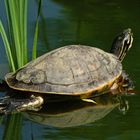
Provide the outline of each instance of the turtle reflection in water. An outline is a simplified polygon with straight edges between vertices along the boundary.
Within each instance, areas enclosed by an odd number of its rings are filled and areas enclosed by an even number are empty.
[[[113,43],[111,48],[110,53],[108,53],[100,49],[93,47],[81,45],[70,45],[62,47],[38,57],[36,60],[32,61],[14,73],[10,73],[5,76],[5,80],[10,88],[21,91],[27,91],[28,97],[28,101],[21,97],[20,101],[16,101],[16,95],[14,98],[4,99],[6,98],[1,99],[1,105],[6,105],[3,107],[1,107],[1,112],[4,113],[16,111],[31,110],[39,110],[42,104],[47,100],[47,96],[51,95],[52,96],[60,96],[60,100],[63,96],[79,98],[85,101],[90,101],[86,99],[91,97],[100,93],[105,93],[110,90],[116,89],[120,85],[128,87],[133,83],[129,79],[127,75],[122,72],[122,66],[121,62],[129,49],[131,48],[133,40],[131,29],[126,29],[119,35],[115,39]]]
[[[119,108],[119,110],[123,112],[123,114],[127,112],[128,108],[129,108],[128,103],[124,96],[114,95],[109,94],[105,94],[94,98],[97,104],[90,103],[88,102],[76,101],[72,101],[62,102],[58,104],[48,103],[45,105],[43,105],[43,108],[39,111],[38,112],[30,111],[24,113],[25,117],[32,121],[40,124],[52,126],[57,127],[71,127],[83,125],[97,121],[103,118],[110,113],[113,109],[118,108]],[[67,103],[67,107],[66,105]]]

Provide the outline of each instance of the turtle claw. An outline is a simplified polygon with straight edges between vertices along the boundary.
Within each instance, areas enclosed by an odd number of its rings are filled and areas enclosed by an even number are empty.
[[[92,103],[97,104],[97,102],[92,99],[82,99],[82,101]]]
[[[8,111],[6,111],[9,103],[8,99],[9,101],[9,96],[4,96],[6,97],[1,97],[0,100],[0,114],[8,114],[6,112]]]
[[[8,100],[12,97],[8,96],[3,96],[5,97],[1,97],[0,100],[0,104],[4,104],[8,102]]]
[[[13,109],[17,107],[15,106],[13,106],[11,102],[11,100],[2,100],[0,103],[0,114],[7,114],[15,112],[15,109]]]
[[[7,107],[7,105],[3,104],[0,105],[1,106],[0,109],[0,114],[8,114],[8,110],[9,110]]]

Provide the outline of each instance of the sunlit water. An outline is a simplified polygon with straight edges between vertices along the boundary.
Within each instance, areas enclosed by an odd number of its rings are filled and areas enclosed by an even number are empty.
[[[98,0],[86,0],[77,1],[73,0],[69,1],[63,0],[48,0],[43,2],[39,25],[38,56],[44,53],[59,47],[70,44],[83,44],[97,47],[102,49],[108,51],[115,36],[124,29],[130,27],[134,34],[134,42],[132,48],[123,62],[124,68],[134,82],[136,89],[136,96],[127,97],[130,107],[126,115],[122,115],[117,109],[111,110],[108,114],[97,121],[84,124],[80,126],[76,126],[64,128],[55,127],[50,124],[46,125],[39,124],[31,121],[26,117],[22,114],[16,115],[17,116],[6,117],[1,121],[0,130],[0,139],[32,140],[59,139],[64,140],[69,139],[67,140],[75,139],[73,140],[81,139],[79,140],[91,139],[100,140],[98,139],[111,140],[140,140],[140,98],[139,94],[140,76],[140,50],[139,46],[140,30],[139,26],[140,24],[140,1],[136,0],[131,1],[125,0],[121,1],[121,0],[108,1]],[[30,0],[29,4],[28,17],[28,46],[32,46],[35,20],[36,19],[37,3]],[[2,41],[0,38],[0,78],[2,79],[8,71],[8,67],[5,53]],[[4,8],[2,0],[0,3],[0,15],[4,23],[7,21],[4,15]],[[29,47],[29,55],[31,55],[31,47]],[[13,121],[14,117],[16,118],[16,121]],[[77,114],[77,118],[79,117]]]

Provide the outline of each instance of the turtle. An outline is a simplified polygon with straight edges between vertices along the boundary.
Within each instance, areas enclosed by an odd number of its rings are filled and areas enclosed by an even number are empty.
[[[80,99],[84,101],[89,101],[88,99],[93,95],[101,93],[105,93],[110,90],[117,88],[116,84],[119,85],[120,81],[127,81],[127,87],[131,83],[129,78],[123,71],[122,67],[122,63],[121,63],[125,56],[128,50],[131,48],[133,40],[133,34],[130,28],[126,29],[114,39],[110,52],[106,52],[96,47],[89,46],[83,45],[69,45],[62,47],[58,48],[43,55],[28,63],[24,66],[13,73],[6,74],[5,79],[6,82],[11,89],[18,91],[29,93],[28,101],[22,98],[16,103],[16,99],[12,100],[6,97],[0,100],[1,105],[6,104],[4,107],[0,107],[0,112],[4,113],[10,110],[10,112],[14,111],[14,110],[18,111],[31,110],[39,110],[43,103],[47,100],[47,96],[53,95],[54,97],[59,96],[62,100],[65,96],[69,98],[74,97]]]

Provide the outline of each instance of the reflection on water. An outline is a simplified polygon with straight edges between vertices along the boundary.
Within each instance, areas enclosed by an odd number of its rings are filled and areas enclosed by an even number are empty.
[[[45,125],[53,126],[58,127],[71,127],[78,126],[94,122],[101,119],[111,112],[114,108],[118,107],[120,111],[124,112],[125,113],[128,109],[128,102],[123,98],[119,95],[116,95],[106,94],[92,99],[96,102],[96,104],[82,101],[70,101],[58,103],[55,104],[55,103],[46,104],[39,112],[29,112],[25,113],[25,116],[29,119],[35,122]]]
[[[139,27],[140,23],[140,1],[136,0],[131,1],[125,0],[104,1],[104,0],[86,0],[77,1],[73,0],[69,1],[63,0],[49,0],[47,1],[43,1],[42,11],[39,23],[39,31],[38,52],[38,56],[45,52],[55,49],[55,48],[70,44],[84,44],[101,48],[104,50],[109,50],[113,39],[116,34],[126,28],[131,27],[134,33],[134,42],[133,49],[131,49],[123,63],[124,68],[130,76],[135,83],[137,92],[139,93],[140,74],[139,70],[140,68],[139,57],[140,51],[139,47],[140,29]],[[21,139],[26,140],[35,139],[33,140],[52,139],[71,139],[69,140],[76,139],[89,139],[122,140],[126,139],[139,140],[140,138],[140,102],[139,104],[140,98],[139,94],[128,99],[130,107],[126,115],[120,115],[117,110],[108,111],[109,114],[105,117],[98,115],[103,118],[96,122],[85,125],[69,128],[62,129],[49,126],[52,122],[46,126],[37,124],[27,119],[20,114],[8,116],[4,116],[4,119],[0,120],[1,123],[0,128],[0,139],[14,139],[19,140]],[[31,0],[29,5],[28,38],[28,46],[32,46],[33,38],[33,26],[35,19],[35,14],[36,2],[33,0]],[[0,76],[0,80],[8,71],[2,63],[6,63],[6,58],[4,52],[3,45],[1,39],[0,40],[0,61]],[[75,112],[93,109],[95,106],[90,104],[83,108],[79,107]],[[0,6],[0,15],[5,22],[4,7],[1,1]],[[55,116],[65,114],[68,116],[70,113],[70,111],[66,113],[58,112],[57,115],[48,113],[47,115]],[[31,113],[27,116],[32,115],[36,116],[35,114]],[[43,118],[38,115],[39,119]],[[33,50],[30,47],[29,51]],[[107,105],[100,105],[105,107]]]

